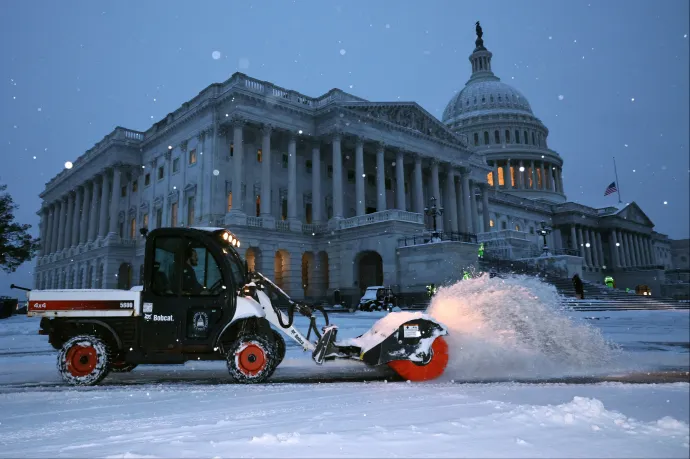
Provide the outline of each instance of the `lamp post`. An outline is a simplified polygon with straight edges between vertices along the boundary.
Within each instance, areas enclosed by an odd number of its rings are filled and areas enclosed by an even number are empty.
[[[541,228],[537,231],[543,238],[543,247],[542,252],[543,250],[542,256],[550,256],[549,250],[546,239],[547,235],[551,233],[552,232],[552,228],[548,226],[547,225],[545,221],[541,221],[540,224]]]
[[[433,225],[433,229],[432,238],[438,238],[437,225],[436,217],[443,215],[444,210],[442,206],[437,208],[436,203],[436,197],[432,196],[430,200],[432,204],[428,207],[425,207],[424,211],[425,215],[432,217]]]

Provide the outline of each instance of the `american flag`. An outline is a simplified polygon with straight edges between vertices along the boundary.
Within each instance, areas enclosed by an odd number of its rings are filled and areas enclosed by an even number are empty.
[[[608,185],[608,186],[605,191],[604,196],[606,196],[613,193],[618,190],[617,189],[616,186],[615,181]]]

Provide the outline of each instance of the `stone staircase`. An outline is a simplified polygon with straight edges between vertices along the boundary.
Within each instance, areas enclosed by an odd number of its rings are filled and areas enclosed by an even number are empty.
[[[584,300],[576,299],[575,290],[571,279],[559,273],[546,272],[528,263],[495,258],[491,258],[479,261],[480,270],[487,272],[491,270],[499,274],[520,274],[536,276],[555,287],[558,292],[563,298],[564,303],[576,310],[598,311],[605,310],[646,310],[669,309],[690,309],[690,303],[668,298],[653,297],[629,293],[624,290],[612,288],[583,280]]]

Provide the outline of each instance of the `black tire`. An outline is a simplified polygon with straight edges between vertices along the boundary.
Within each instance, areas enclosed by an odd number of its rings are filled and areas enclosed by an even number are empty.
[[[278,357],[276,366],[278,366],[283,360],[285,356],[286,352],[286,344],[284,339],[282,335],[277,331],[272,329],[272,333],[276,344],[277,353],[277,357]]]
[[[85,386],[91,386],[100,383],[108,374],[110,370],[110,353],[107,345],[103,339],[93,335],[77,335],[67,340],[58,352],[57,363],[58,370],[64,381],[72,385]]]
[[[226,354],[226,362],[229,373],[231,377],[235,382],[243,384],[255,384],[265,382],[272,374],[279,362],[279,352],[277,343],[273,340],[263,335],[251,334],[241,334],[229,347]]]
[[[112,362],[111,365],[111,371],[114,373],[123,373],[130,372],[139,365],[137,364],[128,363],[123,361],[118,361],[116,362]]]

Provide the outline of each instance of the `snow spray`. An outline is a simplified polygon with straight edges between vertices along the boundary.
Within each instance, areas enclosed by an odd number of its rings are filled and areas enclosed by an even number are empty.
[[[443,379],[476,380],[495,379],[536,379],[590,375],[604,371],[620,354],[620,348],[605,340],[600,330],[586,323],[579,323],[567,316],[568,312],[555,288],[537,278],[521,275],[491,278],[485,274],[480,277],[463,280],[449,286],[439,288],[426,312],[448,328],[449,362]]]

